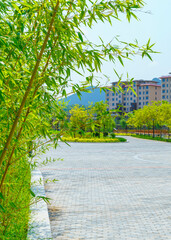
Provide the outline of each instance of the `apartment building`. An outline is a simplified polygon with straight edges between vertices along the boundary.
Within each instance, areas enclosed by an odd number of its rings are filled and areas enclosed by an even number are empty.
[[[129,112],[137,109],[142,108],[146,105],[147,105],[153,101],[157,101],[161,100],[161,86],[157,81],[149,80],[134,80],[133,83],[133,88],[136,94],[130,89],[128,88],[130,87],[127,82],[122,82],[121,85],[123,92],[119,91],[115,92],[111,91],[110,90],[106,91],[106,100],[109,105],[109,109],[112,110],[112,109],[116,109],[119,107],[125,112]],[[111,87],[108,88],[111,88],[116,87],[116,89],[118,84],[117,82],[113,82]]]
[[[171,75],[167,75],[169,76],[164,76],[160,77],[161,81],[161,90],[162,100],[167,100],[165,101],[171,102]]]

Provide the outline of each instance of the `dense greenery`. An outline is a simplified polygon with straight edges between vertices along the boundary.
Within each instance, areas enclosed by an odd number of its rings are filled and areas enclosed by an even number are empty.
[[[148,128],[152,128],[153,126],[157,126],[159,127],[164,125],[168,127],[169,129],[171,126],[171,103],[170,103],[166,101],[161,102],[159,101],[160,102],[155,102],[151,105],[145,106],[141,109],[137,110],[136,109],[132,115],[129,114],[129,119],[127,120],[127,124],[136,128],[141,128],[144,126],[146,126]]]
[[[2,189],[0,195],[1,202],[0,217],[1,224],[0,227],[0,239],[21,239],[19,240],[25,239],[27,232],[29,216],[29,208],[31,199],[30,192],[30,166],[26,158],[24,156],[21,161],[16,162],[15,165],[12,165],[6,177],[5,182],[7,186]]]
[[[52,128],[52,117],[55,117],[56,122],[61,121],[65,127],[65,115],[61,106],[57,103],[56,99],[66,95],[66,88],[70,86],[71,91],[78,93],[88,85],[91,85],[97,71],[101,71],[101,67],[104,60],[108,60],[114,63],[117,59],[123,66],[123,59],[129,59],[138,54],[151,58],[149,54],[153,52],[150,40],[145,46],[139,46],[138,42],[132,43],[121,42],[117,38],[112,42],[104,43],[102,39],[100,44],[96,44],[88,41],[82,30],[83,28],[92,28],[95,23],[99,21],[112,23],[112,19],[119,20],[119,14],[124,12],[129,22],[132,17],[137,18],[134,11],[143,8],[143,0],[90,1],[40,0],[1,0],[0,5],[0,107],[0,204],[0,233],[1,239],[15,239],[17,234],[17,239],[25,239],[20,230],[21,226],[17,224],[18,221],[23,222],[23,229],[26,229],[27,224],[22,217],[26,207],[28,212],[28,204],[24,200],[17,197],[22,192],[22,196],[28,196],[29,190],[32,198],[36,198],[30,190],[30,186],[25,179],[29,179],[30,173],[26,169],[37,165],[36,161],[33,157],[45,151],[51,141],[57,147],[58,140],[63,133],[61,125],[60,132]],[[80,85],[72,83],[71,71],[73,71],[84,77],[84,81]],[[33,154],[28,163],[28,157],[32,150]]]
[[[83,136],[84,136],[86,132],[94,133],[92,134],[95,136],[101,137],[99,136],[102,132],[104,137],[108,135],[109,132],[112,132],[115,125],[114,119],[111,115],[111,114],[108,110],[108,104],[107,104],[102,101],[89,106],[86,108],[83,106],[76,105],[69,111],[70,117],[69,116],[68,126],[66,127],[67,133],[72,134],[70,135],[75,137],[75,136],[79,134],[81,138]]]
[[[84,142],[84,143],[88,142],[95,143],[111,143],[122,142],[126,142],[126,139],[121,137],[113,138],[105,137],[107,138],[96,138],[98,137],[94,138],[95,137],[89,138],[82,138],[78,137],[74,138],[70,137],[64,137],[63,136],[62,141],[67,142]]]

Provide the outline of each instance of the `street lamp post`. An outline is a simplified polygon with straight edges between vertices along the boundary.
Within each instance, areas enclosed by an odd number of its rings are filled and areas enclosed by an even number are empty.
[[[154,137],[154,119],[152,119],[153,123],[153,139]]]

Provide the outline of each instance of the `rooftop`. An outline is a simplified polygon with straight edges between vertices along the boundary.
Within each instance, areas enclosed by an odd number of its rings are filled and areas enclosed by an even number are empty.
[[[133,80],[133,82],[148,82],[159,83],[157,81],[153,80],[148,80],[141,79],[137,80]],[[129,81],[122,81],[119,83],[123,83],[121,84],[125,83],[129,84]],[[118,81],[113,82],[111,83],[113,84],[116,83],[114,84],[118,83]]]
[[[168,75],[159,77],[161,79],[167,78],[171,78],[171,75]]]

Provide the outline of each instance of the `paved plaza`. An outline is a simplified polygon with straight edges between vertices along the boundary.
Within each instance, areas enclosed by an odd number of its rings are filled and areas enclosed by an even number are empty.
[[[58,240],[129,240],[137,239],[142,240],[171,240],[171,144],[169,143],[138,139],[127,137],[128,143],[70,143],[71,148],[62,142],[56,150],[52,149],[43,157],[53,157],[57,158],[61,157],[65,161],[58,161],[41,168],[44,179],[58,179],[58,182],[45,184],[46,196],[52,199],[49,211],[53,239]]]

